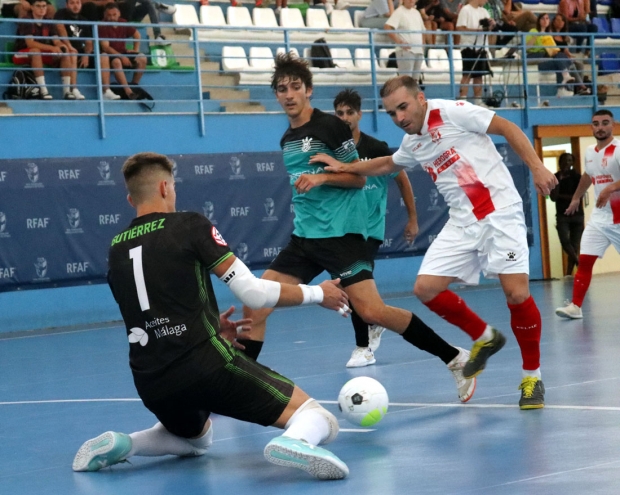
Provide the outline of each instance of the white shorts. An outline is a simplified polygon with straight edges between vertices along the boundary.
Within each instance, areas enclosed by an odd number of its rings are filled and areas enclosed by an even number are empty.
[[[427,250],[418,274],[425,275],[454,277],[463,283],[469,285],[478,285],[481,270],[487,278],[496,278],[500,274],[529,273],[529,251],[527,243],[527,231],[521,202],[495,211],[476,223],[465,227],[456,226],[448,222]]]
[[[604,224],[591,220],[586,225],[581,239],[580,250],[580,254],[602,257],[610,244],[614,246],[616,250],[620,254],[620,224]]]

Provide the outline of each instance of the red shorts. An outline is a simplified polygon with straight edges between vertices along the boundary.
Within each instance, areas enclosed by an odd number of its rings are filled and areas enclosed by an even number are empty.
[[[30,58],[28,54],[31,49],[26,48],[14,53],[12,60],[14,64],[19,65],[30,65]],[[43,65],[53,66],[57,64],[58,60],[52,53],[41,52]]]

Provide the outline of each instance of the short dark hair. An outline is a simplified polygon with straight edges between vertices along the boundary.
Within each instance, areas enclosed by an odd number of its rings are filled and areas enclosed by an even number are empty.
[[[595,116],[606,115],[614,119],[613,113],[609,110],[605,109],[600,109],[602,110],[599,110],[593,114],[593,118]]]
[[[358,92],[350,88],[346,88],[338,93],[335,98],[333,104],[334,110],[336,110],[339,106],[344,105],[348,106],[356,112],[360,112],[361,109],[362,99]]]
[[[404,87],[414,96],[418,94],[420,90],[419,86],[417,82],[413,77],[409,76],[396,76],[386,81],[380,91],[381,98],[387,97],[401,87]]]
[[[112,2],[109,3],[105,5],[104,12],[109,11],[107,10],[118,9],[120,12],[120,7],[118,3]]]
[[[29,0],[30,5],[34,5],[36,3],[43,2],[47,4],[48,5],[50,5],[50,1],[48,0]]]
[[[313,88],[312,78],[312,74],[307,61],[296,56],[291,52],[284,54],[280,54],[275,58],[274,72],[271,81],[271,87],[273,91],[276,91],[279,81],[287,77],[293,80],[298,79],[308,88]]]
[[[122,171],[129,194],[133,199],[135,203],[140,203],[149,197],[152,192],[153,176],[159,172],[163,172],[173,177],[173,164],[169,158],[164,155],[152,152],[144,152],[135,154],[127,159],[123,165],[121,171]]]

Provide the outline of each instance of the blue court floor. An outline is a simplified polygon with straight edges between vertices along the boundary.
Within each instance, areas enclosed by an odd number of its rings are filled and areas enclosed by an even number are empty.
[[[319,482],[301,471],[271,465],[263,459],[262,448],[279,431],[215,416],[215,441],[209,453],[198,459],[132,457],[131,464],[117,465],[95,473],[74,473],[71,469],[72,458],[82,442],[107,430],[130,432],[150,427],[156,421],[137,398],[127,364],[128,345],[123,328],[112,327],[53,333],[4,335],[0,341],[0,495],[69,494],[184,494],[353,494],[358,495],[423,494],[620,494],[620,274],[595,276],[584,306],[584,320],[566,321],[556,317],[553,310],[571,294],[572,280],[532,283],[532,292],[540,308],[543,320],[542,359],[547,406],[544,410],[522,411],[518,409],[521,358],[509,325],[509,314],[500,287],[486,286],[458,292],[488,322],[506,331],[508,342],[479,378],[476,392],[469,404],[459,404],[453,379],[443,363],[412,347],[395,334],[384,335],[375,366],[348,371],[344,366],[355,344],[349,321],[316,307],[277,310],[272,316],[261,361],[288,376],[341,418],[341,435],[329,448],[349,465],[351,476],[343,481]],[[390,413],[371,431],[348,425],[339,415],[335,402],[339,389],[349,378],[362,375],[372,376],[382,382],[390,395]],[[453,344],[470,348],[467,336],[431,313],[411,296],[388,299],[389,304],[413,310]]]

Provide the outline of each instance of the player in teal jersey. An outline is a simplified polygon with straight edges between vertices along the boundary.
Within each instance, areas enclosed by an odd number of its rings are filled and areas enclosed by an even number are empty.
[[[384,239],[385,231],[385,217],[387,208],[388,182],[393,178],[398,187],[408,214],[408,220],[404,230],[404,236],[408,243],[412,243],[418,232],[418,224],[412,187],[405,170],[388,175],[382,176],[368,177],[364,190],[368,207],[368,237],[367,244],[370,255],[374,259]],[[392,154],[386,142],[380,141],[362,132],[359,127],[359,123],[362,117],[362,99],[358,92],[351,89],[345,89],[336,96],[333,103],[336,116],[348,125],[351,130],[360,160],[367,160],[382,156],[388,156]],[[367,325],[352,306],[351,320],[355,331],[356,347],[346,365],[348,367],[361,367],[370,365],[376,362],[374,353],[380,345],[380,341],[384,328],[377,325]]]
[[[358,157],[350,128],[338,118],[313,108],[310,101],[312,93],[312,74],[306,61],[295,57],[291,53],[277,57],[271,85],[278,101],[287,115],[290,125],[280,142],[284,152],[284,162],[291,177],[295,210],[294,232],[289,243],[279,254],[262,276],[266,280],[291,283],[307,283],[326,270],[333,279],[340,278],[342,286],[364,321],[395,331],[411,344],[438,357],[447,365],[456,380],[460,400],[466,402],[473,395],[476,381],[463,378],[462,369],[469,356],[468,351],[451,346],[411,312],[384,304],[379,294],[372,275],[373,259],[367,248],[368,218],[367,202],[362,189],[366,182],[351,174],[344,174],[340,177],[323,171],[324,163],[310,162],[310,157],[322,153],[345,163],[358,162]],[[239,341],[245,346],[247,355],[255,358],[259,355],[265,337],[266,321],[272,309],[252,310],[244,305],[244,317],[253,319],[253,323],[249,338]]]

